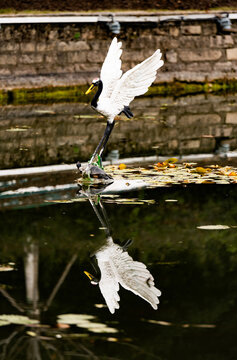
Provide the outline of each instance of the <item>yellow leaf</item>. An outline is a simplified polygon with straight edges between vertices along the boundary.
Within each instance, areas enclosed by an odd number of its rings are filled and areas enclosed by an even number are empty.
[[[170,158],[168,159],[164,162],[171,164],[175,163],[179,160],[176,158]]]
[[[126,164],[123,164],[123,163],[119,165],[119,169],[122,170],[126,169],[127,165],[126,167]]]
[[[210,169],[206,169],[202,167],[198,167],[195,169],[195,173],[196,172],[200,174],[204,174],[209,171],[210,171]]]

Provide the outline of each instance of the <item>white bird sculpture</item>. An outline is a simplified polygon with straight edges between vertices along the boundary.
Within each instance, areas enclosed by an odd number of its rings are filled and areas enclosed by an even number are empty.
[[[103,246],[94,254],[97,261],[97,264],[100,271],[100,279],[98,279],[86,271],[84,272],[89,278],[92,284],[98,284],[101,292],[111,313],[115,313],[115,309],[119,309],[119,302],[120,298],[118,294],[119,289],[119,285],[139,296],[151,304],[152,308],[157,310],[157,304],[160,302],[158,298],[161,294],[160,290],[155,287],[153,276],[142,262],[134,261],[126,250],[127,246],[122,247],[114,243],[112,237],[108,236],[106,241],[106,245]]]
[[[117,41],[116,36],[112,41],[106,57],[102,66],[100,75],[100,79],[94,79],[86,94],[90,93],[95,87],[99,87],[91,103],[92,108],[107,118],[107,126],[104,134],[91,158],[89,163],[92,163],[97,155],[101,157],[114,125],[114,120],[117,115],[123,113],[130,119],[133,115],[129,107],[130,102],[137,96],[141,95],[147,92],[148,89],[155,79],[157,74],[157,70],[163,65],[162,55],[159,49],[154,52],[154,54],[122,75],[120,55],[122,54],[122,43]]]

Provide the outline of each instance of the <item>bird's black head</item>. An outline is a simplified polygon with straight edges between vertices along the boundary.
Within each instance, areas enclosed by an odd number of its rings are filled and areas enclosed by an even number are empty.
[[[92,84],[86,92],[85,94],[87,95],[88,94],[92,91],[95,87],[100,85],[101,81],[99,78],[95,78],[94,80],[93,78]]]
[[[95,86],[98,86],[100,84],[101,80],[98,78],[96,78],[92,80],[92,84]]]
[[[87,278],[89,278],[92,285],[98,285],[99,281],[99,279],[94,276],[86,271],[83,272],[89,277]]]

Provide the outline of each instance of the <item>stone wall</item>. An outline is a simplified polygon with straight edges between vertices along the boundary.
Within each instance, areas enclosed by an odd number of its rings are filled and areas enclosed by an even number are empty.
[[[90,83],[92,78],[99,75],[99,71],[112,37],[105,23],[95,24],[46,24],[8,25],[2,24],[0,32],[0,88],[29,87],[51,85],[65,85]],[[160,48],[164,55],[165,64],[159,73],[156,82],[171,82],[175,80],[188,81],[208,81],[225,78],[232,79],[237,77],[237,21],[232,21],[234,33],[228,34],[218,34],[216,25],[213,20],[205,21],[166,22],[157,24],[146,23],[140,24],[122,24],[121,32],[119,37],[123,42],[123,70],[127,70],[153,53],[156,48]]]
[[[136,116],[129,120],[123,116],[120,121],[117,121],[107,146],[107,153],[112,150],[118,149],[121,157],[127,156],[160,155],[170,156],[194,153],[211,153],[224,144],[228,144],[230,150],[237,149],[237,104],[235,95],[222,96],[206,95],[199,95],[179,98],[175,100],[171,98],[148,97],[134,100],[131,107]],[[66,162],[87,161],[93,152],[105,129],[105,120],[97,116],[90,106],[85,104],[56,104],[48,106],[44,105],[12,106],[0,107],[0,168],[22,167],[27,166],[51,164]]]

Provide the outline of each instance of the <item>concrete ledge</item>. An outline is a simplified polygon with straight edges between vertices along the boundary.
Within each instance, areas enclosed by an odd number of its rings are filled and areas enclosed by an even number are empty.
[[[55,165],[36,167],[23,168],[13,169],[0,170],[0,178],[7,177],[15,176],[30,175],[48,173],[52,173],[68,171],[77,171],[76,164],[64,164],[62,165]],[[166,156],[149,156],[145,157],[141,157],[127,158],[110,161],[104,161],[103,164],[104,166],[111,165],[118,165],[122,163],[128,165],[133,165],[138,164],[142,165],[156,162],[160,161],[161,162],[166,160],[170,157]],[[172,156],[183,162],[188,161],[205,161],[214,159],[217,160],[217,155],[209,153],[205,154],[193,154],[181,156],[179,155]],[[228,159],[232,159],[237,158],[237,151],[233,151],[231,152],[227,152],[225,158]],[[83,166],[87,163],[82,163]]]

